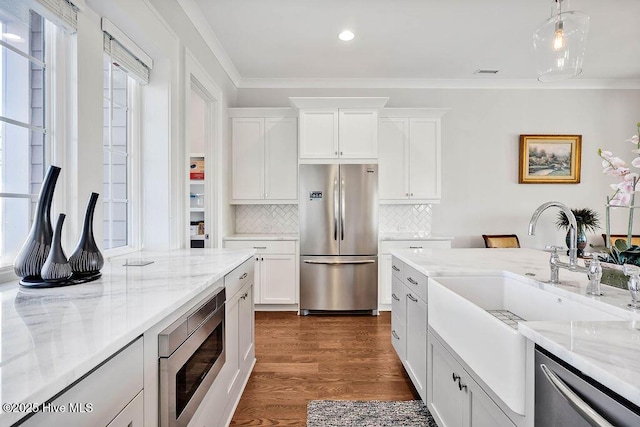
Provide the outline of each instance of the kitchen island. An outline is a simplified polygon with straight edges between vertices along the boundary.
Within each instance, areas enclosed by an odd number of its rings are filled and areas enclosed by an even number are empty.
[[[547,300],[568,307],[570,320],[558,321],[546,321],[530,318],[517,323],[515,333],[527,338],[526,365],[526,410],[513,412],[488,385],[483,379],[487,379],[473,370],[473,364],[478,362],[460,355],[431,325],[438,320],[434,316],[446,309],[433,306],[429,311],[429,339],[445,344],[443,354],[452,353],[461,372],[463,368],[475,374],[470,376],[509,417],[514,425],[532,425],[533,399],[533,348],[536,344],[634,404],[640,406],[640,369],[632,361],[640,358],[640,333],[635,326],[640,317],[638,312],[628,307],[630,296],[627,291],[602,285],[603,296],[586,296],[588,281],[586,274],[560,270],[561,285],[551,285],[545,282],[549,277],[549,253],[530,249],[466,249],[434,250],[424,249],[419,251],[391,251],[395,257],[427,277],[429,282],[428,304],[436,304],[436,293],[431,294],[433,283],[455,283],[454,292],[444,291],[449,294],[467,295],[458,287],[467,280],[469,286],[491,286],[491,280],[483,284],[476,279],[480,277],[494,277],[498,287],[498,280],[506,280],[539,290],[554,297]],[[494,336],[487,331],[476,340],[486,346],[500,348],[510,354]],[[594,309],[615,320],[581,320],[580,306],[586,312]],[[470,301],[486,300],[489,288],[476,288]],[[470,305],[460,313],[460,326],[471,319]],[[539,300],[529,299],[525,303],[531,306],[537,304]],[[468,341],[457,347],[468,345]],[[460,380],[460,391],[464,384]],[[430,357],[434,353],[430,347]]]
[[[185,249],[165,252],[139,252],[112,259],[104,265],[101,278],[93,282],[73,286],[43,289],[26,289],[13,282],[0,285],[2,349],[0,364],[1,399],[3,404],[43,404],[75,384],[101,364],[151,330],[165,326],[224,287],[223,277],[252,257],[254,250]],[[144,364],[145,404],[145,415],[156,412],[155,416],[145,417],[145,425],[157,425],[157,338],[144,343]],[[0,426],[11,425],[33,412],[30,408],[4,406],[0,418]],[[153,261],[145,266],[123,266],[128,261]],[[95,414],[105,402],[88,402]],[[92,414],[77,414],[79,420],[84,419]],[[150,386],[156,390],[146,390]]]

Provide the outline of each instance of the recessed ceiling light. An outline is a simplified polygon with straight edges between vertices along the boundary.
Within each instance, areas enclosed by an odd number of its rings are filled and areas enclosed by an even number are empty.
[[[3,33],[4,38],[9,41],[24,41],[24,40],[21,36],[11,33]]]
[[[353,32],[349,30],[343,30],[338,36],[339,39],[343,41],[351,41],[355,36]]]

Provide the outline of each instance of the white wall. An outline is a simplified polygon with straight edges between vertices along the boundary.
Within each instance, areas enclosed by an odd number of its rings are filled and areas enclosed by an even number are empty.
[[[453,247],[483,247],[481,234],[517,233],[523,246],[541,248],[548,244],[564,245],[564,233],[555,229],[556,209],[543,213],[539,221],[535,236],[527,236],[528,223],[535,208],[546,201],[557,200],[573,208],[588,207],[598,211],[604,217],[605,198],[610,192],[611,179],[603,175],[597,151],[598,147],[609,149],[628,160],[632,158],[630,144],[623,141],[636,133],[636,124],[640,119],[640,90],[466,89],[239,89],[236,107],[281,107],[289,105],[288,96],[390,96],[387,107],[447,107],[452,109],[442,118],[442,181],[442,203],[433,207],[432,233],[455,236]],[[583,135],[581,184],[518,184],[519,134],[579,134]],[[617,214],[612,221],[612,232],[626,233],[626,216]],[[600,236],[589,236],[589,243],[602,244]],[[639,213],[636,217],[635,233],[640,233]]]

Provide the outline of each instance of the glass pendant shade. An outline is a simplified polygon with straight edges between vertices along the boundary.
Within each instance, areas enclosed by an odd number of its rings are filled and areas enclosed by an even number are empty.
[[[555,0],[558,5],[557,13],[553,15],[538,27],[534,34],[534,48],[539,82],[551,82],[575,77],[581,73],[586,46],[586,41],[589,23],[589,18],[585,13],[574,11],[560,11],[560,2],[564,7],[567,0]]]

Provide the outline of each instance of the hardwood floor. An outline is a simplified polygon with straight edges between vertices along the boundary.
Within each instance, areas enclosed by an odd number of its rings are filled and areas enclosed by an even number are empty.
[[[256,312],[256,322],[255,333],[257,362],[230,425],[271,426],[306,426],[306,409],[308,401],[319,399],[352,400],[410,400],[419,398],[404,370],[391,344],[390,333],[390,312],[382,312],[380,316],[328,315],[299,316],[292,312]]]

